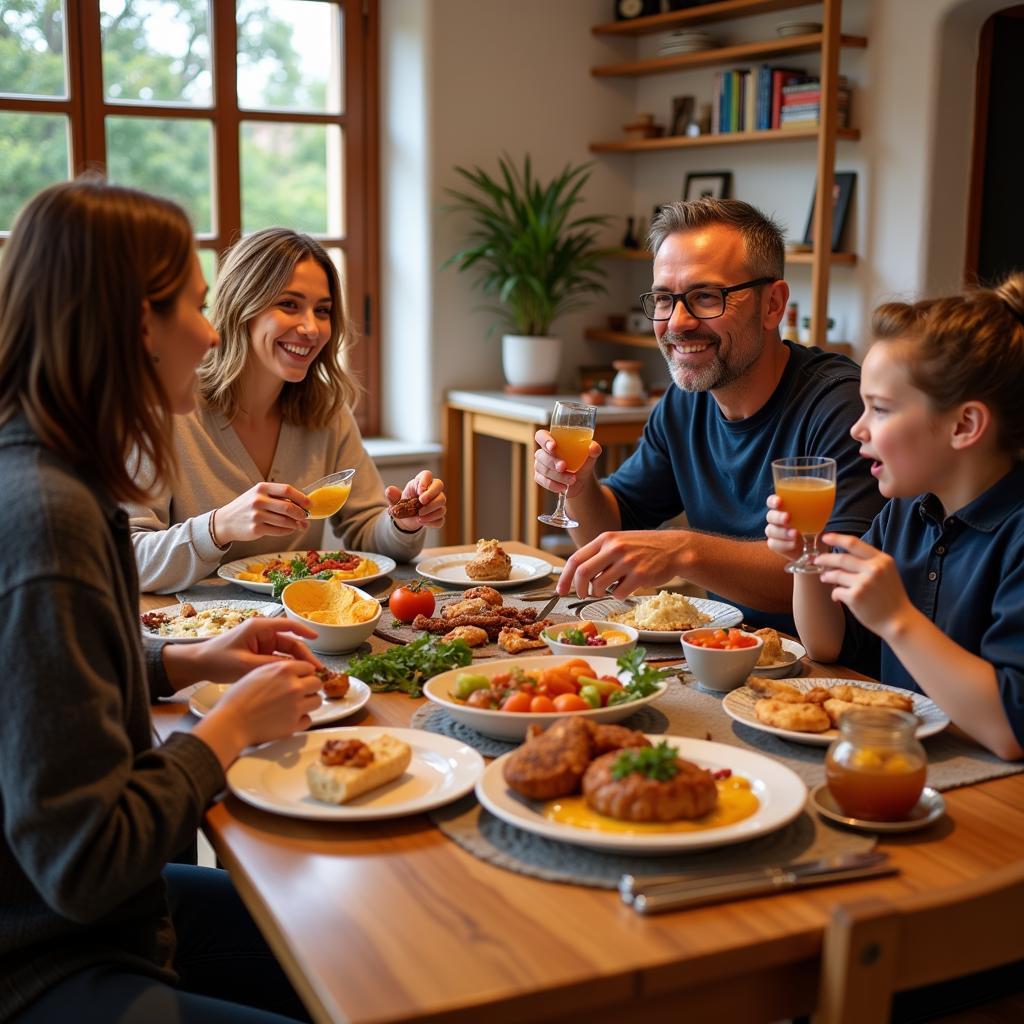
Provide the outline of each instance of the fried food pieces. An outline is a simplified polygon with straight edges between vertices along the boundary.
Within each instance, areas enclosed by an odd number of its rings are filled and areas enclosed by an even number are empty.
[[[532,627],[521,628],[513,626],[507,626],[498,633],[498,645],[509,654],[517,654],[526,650],[537,649],[543,649],[547,647],[546,641],[538,639],[536,635],[530,636],[530,630],[535,627],[543,628],[542,624],[534,623]]]
[[[672,778],[661,781],[633,771],[618,780],[612,770],[622,751],[614,750],[592,761],[583,776],[582,789],[587,803],[598,813],[621,820],[639,822],[665,822],[703,817],[717,806],[718,794],[714,779],[710,772],[680,758],[675,759],[677,774]]]
[[[791,731],[819,733],[838,726],[840,717],[845,713],[858,707],[887,707],[913,713],[913,700],[910,694],[883,690],[876,690],[845,683],[839,683],[829,688],[816,686],[804,692],[786,681],[750,676],[746,686],[763,697],[755,703],[754,712],[757,718],[766,725]]]
[[[474,580],[491,580],[504,581],[509,579],[511,575],[511,558],[504,550],[496,539],[478,539],[476,546],[476,557],[465,564],[465,570],[468,577]]]
[[[523,608],[504,605],[502,595],[494,588],[482,586],[468,589],[460,600],[445,604],[435,618],[417,614],[410,625],[415,629],[444,635],[445,639],[459,638],[458,629],[469,628],[478,631],[468,635],[478,639],[469,646],[477,646],[496,641],[507,653],[514,654],[529,650],[546,648],[546,643],[539,639],[540,632],[552,621],[548,619],[536,621],[536,608]],[[484,638],[479,640],[480,632]]]
[[[503,776],[510,788],[529,799],[544,800],[569,795],[578,791],[584,774],[599,748],[615,751],[625,746],[651,746],[642,733],[616,726],[597,726],[582,718],[570,717],[558,721],[545,732],[531,737],[508,757],[503,766]]]
[[[499,607],[503,605],[503,599],[501,593],[493,587],[485,586],[478,586],[467,589],[463,593],[463,600],[482,600],[492,607]]]
[[[756,665],[770,665],[783,659],[783,647],[779,634],[774,628],[766,627],[755,631],[755,635],[762,637],[763,643]]]
[[[443,635],[442,639],[446,641],[462,640],[471,648],[482,646],[490,642],[487,632],[480,627],[469,625],[464,625],[456,627]]]
[[[350,687],[349,675],[336,672],[322,666],[314,672],[321,681],[321,689],[327,698],[333,700],[345,698]]]
[[[413,497],[402,499],[387,508],[388,514],[394,519],[401,519],[410,518],[418,516],[421,507],[418,495]]]

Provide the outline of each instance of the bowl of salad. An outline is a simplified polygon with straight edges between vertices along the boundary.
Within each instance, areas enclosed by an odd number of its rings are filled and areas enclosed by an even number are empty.
[[[423,695],[445,710],[453,719],[488,737],[515,742],[524,740],[531,725],[545,729],[558,719],[578,714],[598,722],[609,723],[625,720],[640,707],[657,700],[668,688],[668,678],[677,671],[656,669],[644,663],[644,648],[636,648],[617,659],[597,655],[522,657],[494,660],[441,673],[423,684]]]
[[[540,635],[554,655],[577,655],[585,657],[590,653],[604,657],[617,658],[635,648],[638,640],[639,634],[636,628],[620,623],[597,620],[585,620],[581,622],[560,623],[548,627]]]

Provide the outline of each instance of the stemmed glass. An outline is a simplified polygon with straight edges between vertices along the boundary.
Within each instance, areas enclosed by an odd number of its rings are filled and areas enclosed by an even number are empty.
[[[596,424],[596,407],[583,404],[557,401],[552,412],[549,430],[556,443],[555,455],[565,462],[567,471],[573,473],[579,470],[587,459]],[[559,492],[554,513],[537,516],[540,522],[559,528],[574,528],[580,525],[566,514],[565,508],[567,485],[566,492]]]
[[[790,517],[790,526],[802,534],[803,550],[800,558],[784,567],[788,573],[819,573],[824,571],[812,561],[818,553],[817,538],[826,525],[833,509],[836,493],[836,461],[830,458],[801,456],[777,459],[772,462],[775,493],[781,498]]]

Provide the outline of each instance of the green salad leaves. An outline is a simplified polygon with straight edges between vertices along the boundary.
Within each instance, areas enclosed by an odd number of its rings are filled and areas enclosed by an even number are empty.
[[[624,672],[629,672],[630,678],[621,689],[609,695],[608,706],[628,702],[651,695],[657,691],[659,682],[675,674],[678,670],[670,669],[655,669],[645,663],[646,649],[642,647],[637,647],[617,658],[616,664]]]
[[[429,634],[425,634],[404,646],[396,646],[380,653],[351,658],[347,671],[364,682],[375,692],[402,691],[413,697],[421,697],[423,682],[445,671],[470,665],[473,659],[470,647],[463,640],[445,641]]]

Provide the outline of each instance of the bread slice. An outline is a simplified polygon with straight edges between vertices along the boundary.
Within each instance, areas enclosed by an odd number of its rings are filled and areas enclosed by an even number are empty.
[[[336,766],[325,765],[318,759],[307,766],[307,780],[311,794],[317,800],[332,804],[343,804],[366,792],[384,785],[402,775],[410,763],[412,752],[409,744],[384,733],[367,744],[374,756],[373,762],[364,767]]]

